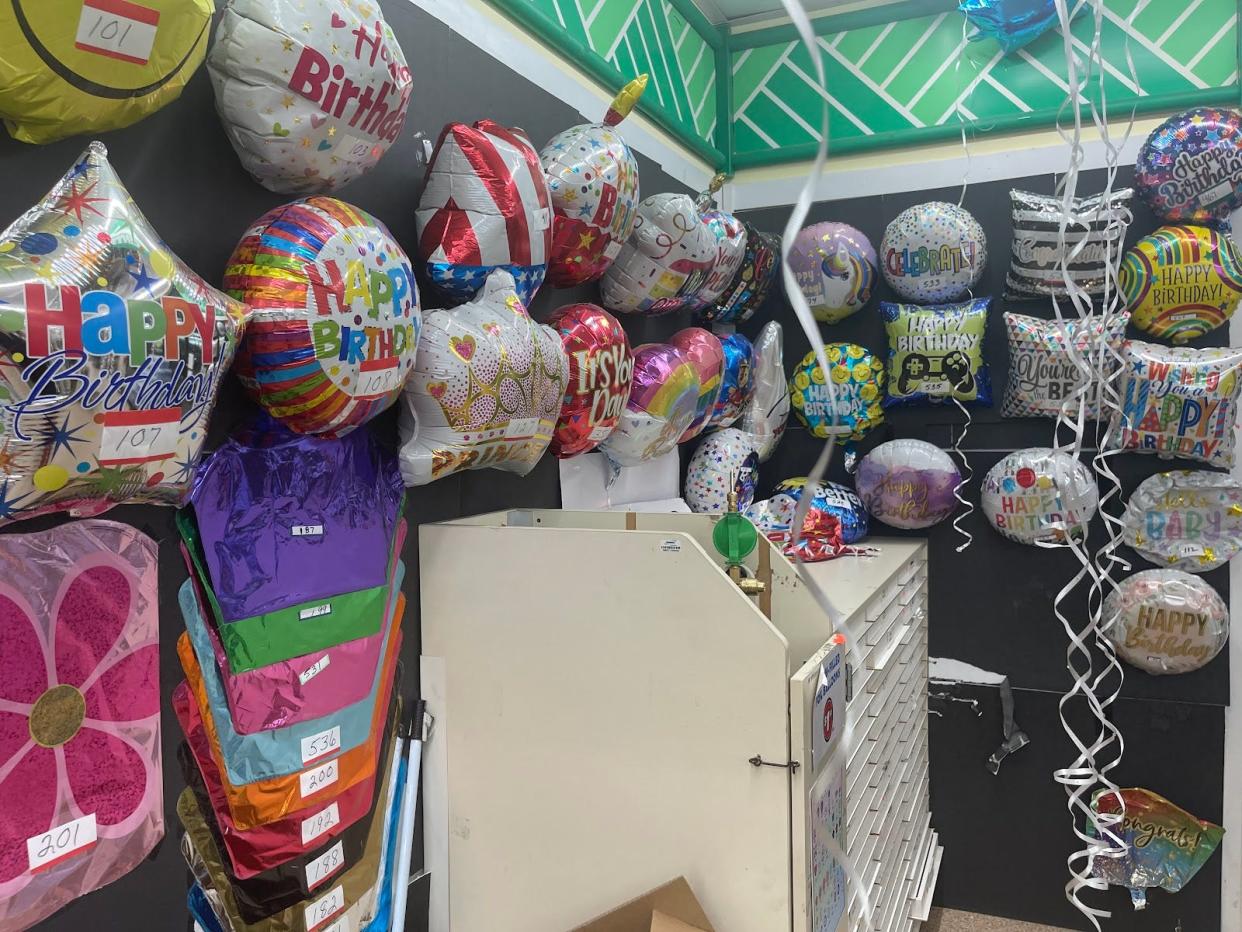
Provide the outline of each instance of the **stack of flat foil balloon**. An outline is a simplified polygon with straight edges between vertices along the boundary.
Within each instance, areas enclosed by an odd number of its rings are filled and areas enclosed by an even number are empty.
[[[178,755],[187,786],[176,807],[185,832],[181,848],[197,882],[189,903],[207,929],[306,932],[334,921],[351,930],[390,928],[387,903],[403,792],[396,735],[402,712],[399,694],[405,566],[398,557],[404,537],[403,488],[395,458],[381,451],[365,429],[334,439],[296,435],[265,418],[210,455],[197,473],[189,505],[176,515],[189,576],[177,596],[185,627],[176,648],[185,677],[173,692],[173,708],[185,738]]]

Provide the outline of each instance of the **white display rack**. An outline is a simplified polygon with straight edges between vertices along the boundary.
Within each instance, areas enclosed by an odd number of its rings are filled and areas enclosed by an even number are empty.
[[[431,878],[431,932],[554,932],[573,928],[677,876],[686,876],[718,932],[850,932],[868,927],[854,891],[848,897],[827,836],[832,823],[845,826],[843,843],[869,890],[875,931],[907,932],[926,918],[941,858],[930,818],[927,772],[926,545],[919,541],[874,539],[879,555],[841,558],[811,569],[840,611],[846,649],[792,567],[763,537],[746,566],[768,586],[763,596],[746,596],[726,574],[711,541],[714,516],[521,509],[420,527],[422,633],[421,692],[435,721],[424,763],[425,867]],[[846,703],[847,661],[853,697]]]

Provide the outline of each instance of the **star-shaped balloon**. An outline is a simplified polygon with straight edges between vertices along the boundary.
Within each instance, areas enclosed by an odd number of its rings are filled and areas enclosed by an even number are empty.
[[[176,257],[150,226],[108,162],[105,147],[96,141],[40,203],[0,234],[0,500],[0,524],[56,510],[89,517],[122,502],[178,505],[188,490],[193,468],[201,450],[221,379],[233,357],[245,317],[245,306],[213,289]]]

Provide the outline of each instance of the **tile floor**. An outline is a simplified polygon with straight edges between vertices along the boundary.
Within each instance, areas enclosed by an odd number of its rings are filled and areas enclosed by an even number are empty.
[[[923,932],[1066,932],[1049,926],[1032,924],[1008,919],[969,913],[937,909],[932,911],[931,919],[922,926]]]

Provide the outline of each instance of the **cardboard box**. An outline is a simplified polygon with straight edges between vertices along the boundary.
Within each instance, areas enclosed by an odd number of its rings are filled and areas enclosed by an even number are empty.
[[[588,923],[577,928],[573,932],[715,932],[689,885],[683,877],[647,893]]]

